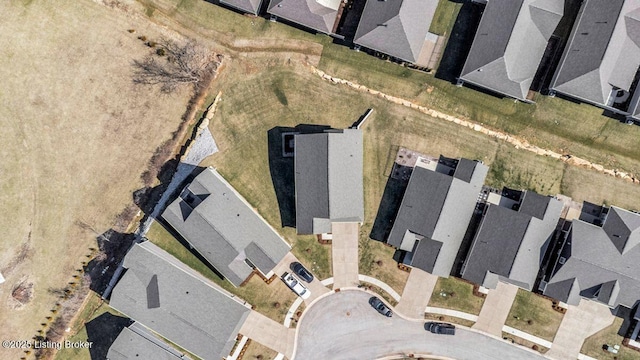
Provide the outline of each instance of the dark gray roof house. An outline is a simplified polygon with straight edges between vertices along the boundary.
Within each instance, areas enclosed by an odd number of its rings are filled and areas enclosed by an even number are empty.
[[[106,360],[139,360],[143,359],[162,360],[179,360],[181,355],[178,351],[167,351],[168,345],[159,344],[162,340],[151,341],[146,337],[126,327],[120,333],[108,350]]]
[[[620,305],[629,308],[634,307],[640,299],[640,239],[640,215],[615,207],[610,207],[601,227],[583,220],[574,220],[543,294],[566,303],[576,305],[582,297],[597,301],[614,308]]]
[[[344,130],[328,130],[322,133],[302,134],[295,135],[294,165],[295,171],[296,230],[300,234],[316,234],[331,233],[333,221],[362,223],[364,216],[363,183],[363,138],[361,130],[353,129]]]
[[[489,0],[484,11],[471,48],[459,80],[517,99],[528,102],[527,98],[529,90],[546,48],[548,41],[562,17],[564,9],[564,0]]]
[[[511,283],[528,290],[532,289],[541,265],[544,255],[556,229],[563,206],[562,202],[551,197],[541,195],[531,191],[521,192],[510,191],[518,196],[514,199],[501,198],[501,203],[495,204],[488,203],[483,218],[474,238],[473,243],[462,270],[462,278],[483,286],[487,288],[495,288],[499,280]]]
[[[458,251],[473,213],[479,194],[488,171],[488,167],[479,162],[466,159],[454,160],[441,157],[437,164],[431,163],[426,167],[419,164],[414,168],[390,233],[387,239],[387,243],[405,252],[402,262],[410,266],[418,268],[438,276],[448,277],[452,269]]]
[[[177,199],[169,205],[161,216],[174,229],[199,253],[228,280],[236,286],[241,285],[252,273],[255,268],[268,278],[274,267],[289,251],[290,247],[276,232],[214,168],[208,168],[203,171],[185,188]]]
[[[229,355],[239,331],[251,310],[249,306],[190,268],[166,252],[150,242],[146,241],[135,245],[125,257],[123,265],[126,271],[113,290],[110,301],[110,306],[172,342],[203,359],[217,360]]]
[[[262,0],[218,0],[223,4],[245,12],[252,14],[257,15],[260,9],[261,3],[262,5]]]
[[[438,4],[438,0],[394,0],[390,1],[368,0],[366,4],[353,42],[361,46],[381,52],[399,59],[426,67],[430,59],[438,36],[428,32]]]
[[[564,52],[551,84],[551,90],[618,113],[639,116],[638,105],[640,98],[637,91],[633,94],[640,64],[640,0],[584,0]]]
[[[330,34],[334,33],[339,21],[339,12],[342,0],[271,0],[267,10],[268,13],[275,16],[317,31],[323,33]]]

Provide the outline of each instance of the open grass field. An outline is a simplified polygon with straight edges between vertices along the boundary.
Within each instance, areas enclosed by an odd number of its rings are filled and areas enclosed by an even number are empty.
[[[597,333],[586,339],[580,352],[584,354],[600,360],[631,360],[640,358],[640,352],[628,348],[622,345],[623,337],[618,335],[618,331],[621,327],[623,322],[623,318],[616,318],[613,324]],[[606,344],[612,346],[617,345],[621,346],[618,354],[613,354],[603,350],[602,347]]]
[[[484,302],[483,298],[473,295],[473,285],[459,279],[452,277],[447,278],[438,278],[428,306],[457,310],[471,314],[478,315]]]
[[[530,292],[519,289],[505,324],[506,325],[518,329],[532,335],[551,341],[553,340],[564,315],[552,309],[552,301],[546,298]]]
[[[31,339],[57,299],[50,291],[64,288],[96,243],[95,238],[113,226],[117,214],[132,202],[132,192],[143,186],[140,177],[154,151],[178,127],[190,94],[185,90],[169,96],[160,94],[157,89],[136,87],[132,82],[132,61],[143,57],[150,50],[136,37],[141,34],[158,38],[165,30],[143,19],[135,19],[87,0],[69,2],[36,0],[30,1],[0,1],[0,30],[5,36],[0,37],[0,76],[3,80],[0,90],[0,145],[0,206],[3,210],[0,219],[0,269],[7,281],[0,288],[0,339]],[[33,296],[26,305],[20,306],[11,298],[12,289],[22,281],[33,284]],[[0,358],[16,358],[17,354],[0,348]],[[130,34],[127,29],[136,29],[136,33]]]

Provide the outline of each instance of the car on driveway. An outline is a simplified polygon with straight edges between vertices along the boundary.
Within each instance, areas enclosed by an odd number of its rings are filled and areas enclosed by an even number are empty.
[[[297,262],[293,262],[290,266],[291,270],[303,280],[307,282],[307,283],[311,283],[313,281],[314,277],[301,263]]]
[[[369,304],[381,314],[387,316],[387,317],[391,317],[393,313],[392,312],[380,299],[374,296],[369,299]]]
[[[424,326],[425,330],[429,331],[432,333],[436,334],[451,335],[455,335],[455,326],[451,324],[446,323],[432,322],[426,322]]]
[[[309,290],[303,285],[301,283],[298,279],[291,274],[287,272],[285,272],[282,277],[282,279],[289,288],[295,293],[303,299],[309,298],[311,294]]]

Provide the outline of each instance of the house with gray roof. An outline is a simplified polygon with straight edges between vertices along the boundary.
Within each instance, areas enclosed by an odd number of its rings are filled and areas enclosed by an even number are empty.
[[[531,102],[527,98],[530,88],[545,51],[547,44],[563,15],[564,9],[564,0],[489,0],[484,11],[471,48],[460,77],[461,81],[481,87],[503,95],[524,101]]]
[[[639,106],[640,96],[636,90],[639,77],[640,59],[640,0],[584,0],[550,87],[553,91],[602,108],[640,120]]]
[[[167,208],[161,217],[220,273],[235,286],[240,286],[255,270],[270,278],[274,266],[290,251],[290,246],[284,240],[214,168],[207,168],[196,177]]]
[[[541,195],[531,191],[515,191],[506,188],[502,196],[494,193],[490,193],[483,217],[462,270],[462,278],[488,288],[496,288],[498,281],[511,283],[530,291],[533,287],[545,253],[554,235],[563,206],[562,202],[554,198]]]
[[[159,344],[162,340],[155,338],[153,341],[126,326],[120,333],[108,350],[106,360],[138,360],[142,359],[165,360],[176,360],[183,359],[182,354],[176,350],[170,351],[167,344]]]
[[[438,0],[398,0],[390,1],[368,0],[366,4],[354,38],[354,43],[360,46],[386,54],[398,59],[426,67],[429,64],[438,36],[428,31],[438,4]]]
[[[479,194],[489,168],[480,162],[462,158],[458,160],[441,157],[436,161],[420,159],[413,171],[410,178],[392,228],[387,239],[387,243],[397,248],[403,254],[401,262],[439,276],[448,277],[454,264],[457,254],[474,211]]]
[[[342,0],[270,0],[267,12],[273,16],[295,23],[316,31],[327,34],[332,34],[336,31],[344,5]]]
[[[206,360],[218,360],[229,355],[239,331],[251,310],[249,305],[224,290],[149,241],[134,245],[125,258],[122,266],[127,270],[114,288],[110,300],[110,306],[191,353]]]
[[[295,199],[296,211],[296,227],[298,234],[323,234],[332,232],[332,222],[353,222],[362,223],[364,219],[363,176],[363,138],[362,131],[357,129],[345,129],[343,130],[328,130],[322,133],[296,134],[294,140]]]
[[[577,305],[581,297],[600,302],[612,308],[623,306],[632,309],[640,299],[640,238],[640,215],[617,207],[603,208],[600,216],[588,218],[582,215],[579,220],[573,222],[543,291],[545,295],[559,300],[568,304]]]
[[[262,5],[262,0],[219,0],[221,4],[223,4],[239,10],[250,14],[257,15],[260,9],[261,3]]]

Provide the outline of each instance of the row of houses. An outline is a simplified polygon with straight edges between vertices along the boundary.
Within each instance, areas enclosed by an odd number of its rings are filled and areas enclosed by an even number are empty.
[[[438,35],[428,32],[438,4],[438,0],[364,0],[365,4],[361,14],[357,14],[360,18],[353,40],[355,46],[386,54],[396,59],[424,67],[432,67],[434,63],[434,50],[439,39]],[[338,29],[346,11],[353,7],[353,3],[345,0],[270,0],[265,10],[272,20],[280,19],[317,32],[339,37]],[[263,0],[219,0],[219,3],[250,14],[259,15],[263,6]]]
[[[589,103],[619,115],[626,116],[629,121],[640,121],[640,91],[635,91],[640,78],[640,0],[584,0],[573,21],[573,27],[567,39],[555,39],[554,44],[564,44],[564,52],[557,63],[548,62],[541,63],[543,56],[552,56],[550,41],[563,16],[571,17],[575,14],[564,14],[565,0],[488,0],[485,9],[464,67],[459,79],[461,83],[469,83],[502,95],[527,102],[531,102],[529,94],[534,77],[539,72],[544,73],[556,66],[555,71],[548,87],[550,96],[557,94],[582,102]]]
[[[640,300],[640,229],[640,215],[614,206],[607,208],[585,203],[577,219],[569,219],[563,212],[563,202],[554,197],[540,195],[532,191],[504,190],[490,193],[483,185],[488,169],[484,164],[466,159],[421,159],[416,163],[386,241],[398,250],[398,258],[401,263],[442,277],[457,276],[488,289],[495,288],[500,280],[530,291],[534,290],[567,304],[577,305],[582,297],[600,302],[612,308],[622,306],[632,309]],[[550,266],[539,280],[540,267],[550,258]],[[461,246],[466,239],[471,241],[467,251]],[[556,244],[557,253],[548,251]],[[558,227],[564,225],[564,232]]]
[[[470,84],[500,95],[532,103],[532,84],[537,74],[544,74],[555,69],[548,85],[548,93],[553,96],[557,94],[582,102],[589,103],[625,117],[631,121],[640,121],[640,91],[636,91],[640,75],[640,0],[583,0],[578,12],[565,13],[565,0],[471,0],[477,3],[486,4],[467,57],[459,77],[459,85]],[[425,68],[433,68],[437,65],[436,44],[445,40],[429,30],[438,4],[438,0],[366,0],[353,40],[354,46],[385,54],[395,59]],[[318,32],[336,36],[347,2],[343,0],[270,0],[265,10],[273,20],[281,19]],[[251,14],[259,14],[263,0],[218,0],[223,4]],[[561,21],[574,24],[568,38],[559,38],[554,33]],[[561,57],[553,56],[558,47],[565,47]]]
[[[126,270],[111,293],[110,306],[134,320],[134,324],[122,330],[109,349],[106,359],[119,360],[143,358],[171,359],[182,358],[180,353],[167,346],[152,333],[157,334],[203,359],[219,359],[227,357],[235,344],[238,333],[251,311],[251,305],[226,291],[151,242],[146,241],[135,245],[126,256],[123,265]],[[218,274],[235,286],[241,286],[256,274],[267,280],[274,276],[274,269],[292,248],[214,168],[206,168],[196,175],[162,214],[162,219],[173,233],[204,260]],[[362,176],[363,170],[362,131],[356,129],[330,130],[319,132],[293,134],[295,163],[296,223],[298,234],[330,234],[333,222],[362,222],[364,218]]]

